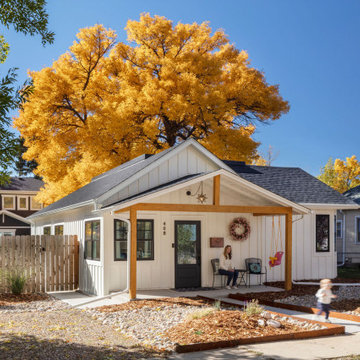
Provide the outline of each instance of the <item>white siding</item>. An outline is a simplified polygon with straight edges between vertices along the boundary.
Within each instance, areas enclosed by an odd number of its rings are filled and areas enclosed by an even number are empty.
[[[169,159],[159,163],[157,167],[142,176],[138,179],[104,201],[103,204],[110,204],[143,191],[182,177],[191,174],[213,171],[220,168],[212,162],[197,150],[191,146],[184,149],[180,152]]]
[[[244,262],[246,257],[260,257],[268,270],[268,281],[275,281],[284,280],[285,254],[280,266],[270,268],[268,264],[269,256],[275,253],[274,239],[272,237],[272,217],[255,217],[250,214],[208,213],[167,213],[163,212],[151,213],[140,212],[139,218],[148,219],[154,219],[155,233],[154,247],[155,251],[155,259],[151,261],[137,261],[137,289],[152,289],[171,288],[175,287],[174,254],[174,224],[176,220],[189,220],[201,222],[201,258],[202,286],[212,286],[212,270],[210,260],[219,257],[223,248],[210,248],[210,237],[224,237],[226,244],[232,245],[233,251],[233,261],[237,268],[245,268]],[[315,253],[315,214],[306,215],[301,219],[294,216],[293,231],[293,280],[314,279],[336,276],[336,255],[333,250],[333,225],[330,221],[331,248],[329,253]],[[124,289],[126,285],[126,262],[114,262],[113,257],[113,237],[109,236],[107,240],[108,247],[109,275],[105,277],[109,280],[108,291]],[[240,216],[245,217],[249,222],[252,230],[249,239],[242,241],[235,241],[230,238],[228,231],[229,224],[234,218]],[[281,238],[283,249],[285,248],[285,224],[284,217],[280,217],[281,221]],[[275,217],[275,229],[277,234],[278,222],[278,217]],[[165,221],[166,235],[163,235],[162,228]],[[329,213],[331,219],[333,212],[320,211],[321,214]],[[253,285],[256,281],[256,277],[251,279]]]
[[[94,208],[90,206],[88,207],[84,207],[76,210],[58,213],[36,221],[32,229],[32,234],[38,235],[42,234],[42,227],[46,225],[52,225],[52,234],[54,234],[54,224],[63,223],[64,225],[64,235],[77,235],[80,243],[79,255],[79,289],[87,294],[104,295],[104,273],[103,269],[104,243],[104,227],[102,218],[94,215],[91,211]],[[101,261],[93,261],[84,259],[84,239],[85,221],[94,218],[101,219]]]

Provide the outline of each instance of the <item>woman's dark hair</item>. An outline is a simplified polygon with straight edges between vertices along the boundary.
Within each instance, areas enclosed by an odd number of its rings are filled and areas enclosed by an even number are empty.
[[[224,249],[224,255],[226,259],[232,259],[232,252],[231,245],[226,245]],[[227,249],[230,248],[231,250],[229,254],[227,254]]]

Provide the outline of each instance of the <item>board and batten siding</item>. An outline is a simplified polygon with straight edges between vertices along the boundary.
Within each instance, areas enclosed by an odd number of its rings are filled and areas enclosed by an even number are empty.
[[[111,204],[136,194],[185,176],[188,175],[214,171],[220,168],[193,147],[188,147],[177,154],[159,164],[158,166],[142,176],[138,179],[104,201],[103,205]]]
[[[272,237],[272,217],[255,217],[251,214],[207,213],[139,212],[138,219],[154,219],[154,260],[137,261],[137,286],[139,290],[175,288],[175,253],[172,245],[175,241],[174,236],[175,231],[174,226],[176,220],[201,221],[201,264],[202,286],[207,287],[212,286],[212,269],[210,259],[219,257],[224,248],[210,248],[210,237],[224,237],[225,245],[230,244],[233,250],[233,263],[238,268],[245,268],[245,258],[252,257],[260,257],[268,270],[268,281],[283,281],[285,276],[285,256],[280,266],[270,268],[268,264],[269,256],[274,254],[275,250],[274,241]],[[293,279],[298,280],[319,278],[336,276],[336,254],[334,250],[333,229],[333,221],[330,221],[330,253],[316,253],[315,246],[315,213],[306,215],[304,217],[294,216],[293,231]],[[107,230],[110,225],[112,230],[111,236],[106,237],[106,246],[105,272],[106,286],[105,293],[125,289],[126,285],[126,261],[114,261],[113,228],[113,217],[109,215]],[[244,241],[235,241],[231,239],[228,228],[230,223],[234,218],[241,216],[249,221],[252,230],[249,238]],[[283,249],[285,248],[285,220],[283,215],[280,219],[281,229],[281,241]],[[331,220],[334,212],[330,211],[320,211],[319,214],[329,214]],[[274,219],[276,235],[278,230],[278,216]],[[251,280],[252,285],[256,283],[257,279],[255,275]],[[216,278],[216,284],[218,287],[220,279]],[[162,234],[164,226],[166,234]]]
[[[52,226],[52,234],[54,234],[54,225],[59,224],[64,224],[64,235],[77,235],[79,240],[79,289],[86,293],[97,295],[104,295],[104,259],[104,224],[102,216],[97,216],[92,213],[93,206],[87,206],[75,210],[60,212],[56,214],[49,215],[45,218],[35,219],[35,223],[32,227],[32,235],[41,235],[43,230],[43,226]],[[100,243],[101,249],[100,251],[101,257],[100,261],[88,260],[84,259],[85,222],[91,219],[100,219],[101,235]]]

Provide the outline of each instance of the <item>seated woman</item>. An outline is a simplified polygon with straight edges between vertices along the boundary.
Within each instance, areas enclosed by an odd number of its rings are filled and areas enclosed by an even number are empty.
[[[226,245],[223,252],[220,257],[219,266],[219,274],[228,276],[226,288],[231,290],[230,284],[232,280],[232,288],[237,288],[236,283],[238,276],[238,272],[234,267],[231,260],[232,258],[232,250],[230,245]]]

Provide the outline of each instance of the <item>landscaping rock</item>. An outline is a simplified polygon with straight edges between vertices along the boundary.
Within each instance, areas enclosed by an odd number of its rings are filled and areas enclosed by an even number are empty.
[[[271,326],[275,328],[279,328],[281,327],[281,323],[275,320],[271,319],[267,320],[267,325]]]

